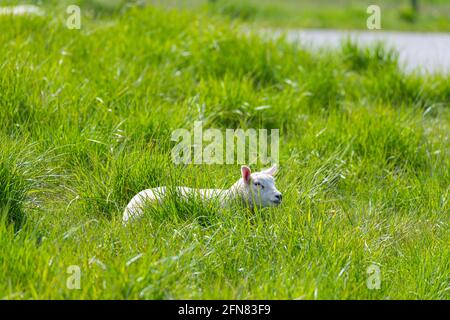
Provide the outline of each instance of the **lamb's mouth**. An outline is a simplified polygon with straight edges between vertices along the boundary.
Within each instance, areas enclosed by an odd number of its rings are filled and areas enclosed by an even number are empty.
[[[281,204],[282,201],[280,200],[272,200],[271,202],[277,205]]]

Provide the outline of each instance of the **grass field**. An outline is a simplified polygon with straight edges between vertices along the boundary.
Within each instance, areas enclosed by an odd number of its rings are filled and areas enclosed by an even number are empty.
[[[239,23],[206,14],[133,8],[99,14],[94,5],[83,11],[82,30],[70,30],[64,26],[65,8],[60,1],[46,17],[0,17],[0,299],[203,299],[212,298],[255,299],[449,299],[450,283],[449,183],[450,179],[450,77],[441,75],[404,74],[398,69],[395,53],[384,50],[380,45],[366,50],[347,42],[340,51],[313,53],[279,39],[271,41],[238,32]],[[284,200],[282,207],[250,212],[237,207],[225,211],[196,202],[163,208],[126,229],[121,224],[121,215],[128,200],[141,189],[172,183],[194,187],[226,188],[239,177],[239,165],[201,165],[175,166],[171,160],[171,132],[178,127],[190,129],[196,120],[203,120],[206,128],[280,128],[280,171],[276,182]],[[369,291],[367,268],[372,265],[380,266],[381,289]],[[80,290],[67,288],[73,265],[81,269]]]
[[[350,29],[367,30],[366,21],[369,16],[366,9],[371,5],[379,5],[381,12],[381,29],[386,30],[450,32],[450,2],[446,0],[418,0],[420,10],[414,11],[410,0],[379,0],[375,1],[361,0],[237,0],[151,0],[148,1],[155,4],[185,8],[204,9],[209,12],[265,27],[315,28]]]

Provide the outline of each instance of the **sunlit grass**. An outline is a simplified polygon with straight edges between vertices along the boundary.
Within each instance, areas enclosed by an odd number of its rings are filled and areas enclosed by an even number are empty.
[[[12,299],[111,298],[123,299],[214,298],[398,299],[402,298],[447,299],[450,272],[449,229],[449,122],[450,82],[448,76],[405,74],[398,70],[396,55],[380,46],[367,50],[350,43],[335,52],[313,53],[280,40],[270,41],[241,33],[222,18],[150,8],[140,9],[108,10],[98,15],[83,15],[82,30],[68,30],[64,25],[65,7],[46,7],[54,16],[21,18],[0,17],[0,196],[0,298]],[[279,128],[281,135],[278,187],[283,193],[283,206],[251,213],[239,207],[223,210],[194,201],[187,204],[175,201],[148,213],[134,225],[124,229],[121,223],[122,210],[133,195],[142,189],[164,185],[219,188],[229,186],[239,178],[239,165],[175,166],[170,159],[172,129],[191,128],[194,121],[203,120],[206,127],[229,128]],[[373,264],[381,266],[381,290],[368,290],[366,268]],[[82,272],[80,290],[69,290],[66,285],[70,265],[78,265]]]

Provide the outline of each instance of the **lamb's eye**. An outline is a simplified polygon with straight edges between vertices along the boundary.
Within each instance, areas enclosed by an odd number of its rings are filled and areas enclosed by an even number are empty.
[[[264,187],[261,183],[257,182],[253,184],[256,186],[260,186],[263,190],[264,188]]]

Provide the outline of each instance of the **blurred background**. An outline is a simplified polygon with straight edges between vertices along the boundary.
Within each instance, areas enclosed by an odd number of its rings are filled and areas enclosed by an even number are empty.
[[[168,1],[153,1],[160,4],[182,5],[200,8],[206,6],[211,12],[237,19],[269,26],[300,28],[328,28],[351,29],[366,29],[367,7],[373,4],[380,6],[382,17],[382,28],[389,30],[450,31],[450,1],[446,0],[386,0],[378,1],[356,0],[279,0],[275,1],[269,0],[210,0]]]
[[[450,31],[450,0],[380,0],[376,1],[358,0],[226,0],[135,0],[131,1],[117,0],[43,1],[14,1],[2,0],[0,4],[5,5],[30,4],[41,5],[55,5],[67,2],[67,4],[77,4],[86,8],[94,9],[97,14],[106,14],[112,11],[121,10],[128,5],[137,3],[143,5],[150,4],[172,8],[205,11],[210,14],[223,16],[267,27],[312,28],[355,29],[366,29],[367,7],[374,4],[380,6],[382,19],[382,30],[445,32]]]

